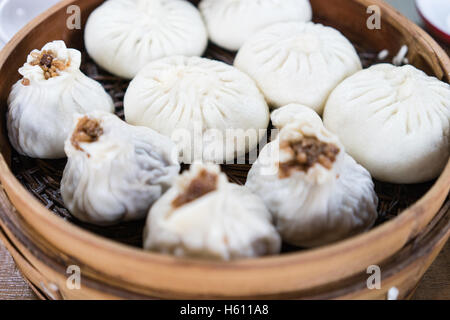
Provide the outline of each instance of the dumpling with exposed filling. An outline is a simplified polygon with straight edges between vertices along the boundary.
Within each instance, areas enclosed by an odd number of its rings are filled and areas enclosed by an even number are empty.
[[[272,113],[272,122],[279,125],[280,132],[275,140],[264,147],[249,173],[246,185],[251,191],[262,198],[265,204],[274,216],[276,227],[285,242],[302,247],[312,247],[322,245],[348,237],[370,228],[377,218],[377,207],[378,199],[374,190],[374,184],[368,171],[358,164],[348,155],[337,137],[324,128],[317,115],[305,106],[290,106],[285,110],[281,108]],[[303,117],[294,117],[289,123],[285,114],[292,113],[294,108],[298,109],[297,115],[303,113]]]
[[[114,107],[112,99],[99,83],[89,78],[80,71],[81,54],[78,50],[67,48],[63,41],[54,41],[46,44],[41,50],[34,50],[28,55],[26,63],[18,71],[24,77],[14,85],[8,99],[8,114],[7,123],[9,139],[12,145],[20,154],[35,158],[56,159],[65,157],[64,148],[64,142],[69,134],[74,114],[83,114],[96,110],[114,112]]]
[[[145,218],[151,205],[171,186],[180,169],[177,159],[177,151],[173,142],[168,138],[159,134],[148,128],[131,126],[112,114],[97,111],[89,114],[76,116],[71,133],[65,144],[65,148],[68,158],[61,183],[61,194],[66,206],[74,216],[83,221],[99,225],[110,225],[125,221],[136,220]]]
[[[272,216],[258,197],[250,192],[246,187],[230,183],[217,165],[209,164],[203,164],[196,162],[178,178],[174,186],[165,193],[154,205],[149,213],[144,233],[144,249],[169,254],[181,257],[190,257],[214,260],[231,260],[269,255],[279,253],[281,242],[280,237],[272,223]]]

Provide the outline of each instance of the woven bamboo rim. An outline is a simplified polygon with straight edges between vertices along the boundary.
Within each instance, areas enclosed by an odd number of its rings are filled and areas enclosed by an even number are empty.
[[[66,268],[67,264],[59,255],[39,246],[34,239],[33,231],[24,222],[17,213],[10,214],[15,211],[3,191],[0,191],[0,226],[3,226],[4,232],[0,231],[0,238],[10,252],[19,268],[29,282],[31,287],[41,299],[84,299],[88,298],[103,299],[119,298],[130,299],[145,299],[153,297],[135,293],[126,289],[119,290],[115,287],[105,283],[101,283],[96,279],[83,278],[83,290],[68,290],[64,285],[66,278]],[[330,284],[290,296],[283,295],[283,298],[332,299],[386,299],[388,289],[395,287],[399,289],[399,299],[410,298],[413,294],[418,282],[434,259],[445,244],[450,234],[450,214],[449,216],[450,203],[447,203],[419,237],[417,237],[393,256],[382,263],[379,268],[383,270],[381,279],[383,290],[369,290],[366,286],[367,274],[363,272],[339,282]],[[273,296],[258,296],[258,298],[273,298]]]

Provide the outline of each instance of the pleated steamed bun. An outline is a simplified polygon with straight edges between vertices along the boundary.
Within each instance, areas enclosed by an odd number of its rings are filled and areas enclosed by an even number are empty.
[[[321,114],[326,101],[330,93],[342,80],[358,71],[362,68],[359,57],[353,46],[340,32],[335,29],[318,24],[297,22],[287,22],[273,25],[254,35],[242,46],[237,55],[234,65],[254,79],[271,106],[276,108],[293,103],[301,104],[307,106]]]
[[[177,143],[184,163],[192,163],[197,160],[208,162],[222,163],[243,156],[249,151],[257,147],[259,141],[266,133],[269,121],[269,110],[264,98],[253,81],[245,74],[231,66],[224,63],[203,58],[178,56],[162,59],[148,64],[131,82],[124,98],[124,106],[126,121],[134,125],[146,126],[171,138]]]
[[[418,183],[427,181],[437,177],[448,162],[450,154],[450,85],[428,75],[410,65],[399,67],[388,64],[379,64],[360,72],[347,79],[334,90],[327,103],[324,115],[324,124],[328,129],[337,134],[349,153],[360,163],[369,170],[376,179],[393,183]]]
[[[246,186],[263,200],[266,206],[274,216],[277,229],[286,243],[303,247],[312,247],[326,244],[349,237],[370,228],[376,220],[378,199],[374,190],[374,184],[368,171],[358,164],[347,153],[337,137],[326,129],[315,112],[304,106],[291,106],[286,109],[280,108],[272,114],[272,123],[278,123],[279,134],[275,140],[264,147],[249,173]],[[296,108],[301,116],[294,118],[288,123],[285,111],[289,115]]]
[[[114,75],[129,79],[133,78],[141,68],[151,61],[168,56],[178,55],[193,56],[201,56],[206,48],[208,40],[207,31],[199,11],[189,1],[181,0],[108,0],[92,12],[88,19],[85,30],[85,44],[87,51],[97,64]]]
[[[210,37],[213,42],[222,47],[229,50],[236,51],[254,34],[275,23],[290,21],[310,21],[312,17],[312,9],[309,0],[202,0],[199,5],[200,10],[205,20]]]
[[[281,242],[280,237],[272,223],[272,216],[258,197],[242,186],[230,183],[217,165],[196,163],[179,177],[173,187],[166,192],[154,205],[149,213],[144,233],[144,249],[169,254],[181,257],[192,257],[224,261],[275,254],[280,252]]]
[[[115,111],[112,99],[99,83],[89,78],[80,71],[81,53],[77,50],[67,48],[63,41],[54,41],[46,44],[41,50],[34,50],[28,55],[26,63],[18,71],[24,77],[13,85],[8,100],[8,110],[7,125],[9,138],[12,145],[20,154],[36,158],[50,159],[65,158],[64,143],[68,135],[75,114],[83,114],[95,110],[111,112]]]
[[[72,129],[72,133],[65,143],[65,148],[68,158],[61,183],[61,192],[63,200],[66,206],[74,216],[83,221],[99,225],[109,225],[121,222],[145,218],[150,206],[171,186],[174,180],[178,175],[180,168],[177,158],[176,148],[172,141],[148,128],[130,126],[112,114],[97,111],[76,117]]]

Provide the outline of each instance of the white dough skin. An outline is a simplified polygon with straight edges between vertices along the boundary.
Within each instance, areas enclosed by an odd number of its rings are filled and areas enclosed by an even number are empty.
[[[234,65],[239,69],[251,76],[255,81],[272,107],[277,108],[292,103],[305,105],[322,115],[324,105],[330,93],[342,80],[362,69],[361,63],[356,51],[350,42],[338,30],[318,24],[295,22],[288,22],[274,25],[267,28],[253,36],[242,46],[237,55]]]
[[[64,41],[53,41],[45,45],[41,50],[33,50],[32,54],[38,54],[44,50],[50,50],[56,53],[55,60],[71,63],[64,71],[59,71],[60,75],[46,80],[44,76],[44,72],[39,65],[29,64],[36,59],[29,54],[26,63],[18,71],[24,78],[29,80],[29,85],[24,85],[20,79],[12,88],[8,101],[8,118],[7,123],[9,139],[12,145],[20,154],[35,158],[50,159],[65,158],[64,144],[72,124],[74,113],[82,114],[95,110],[114,112],[114,107],[112,99],[99,83],[87,77],[79,70],[81,62],[81,53],[74,49],[67,49]]]
[[[189,1],[181,0],[108,0],[91,13],[87,21],[84,38],[87,51],[96,63],[111,73],[124,78],[131,79],[147,64],[152,61],[163,57],[176,55],[195,56],[201,56],[207,47],[208,37],[205,25],[199,12]]]
[[[271,114],[271,118],[272,124],[276,129],[281,129],[291,123],[297,121],[306,122],[312,125],[319,126],[323,125],[322,120],[318,114],[314,112],[311,112],[311,109],[303,105],[297,104],[290,104],[275,110]]]
[[[262,198],[267,207],[275,217],[275,224],[284,241],[290,244],[303,247],[313,247],[323,245],[352,236],[371,227],[377,218],[377,209],[378,199],[374,190],[374,185],[368,171],[354,161],[345,151],[336,136],[331,133],[312,115],[307,115],[305,109],[312,113],[313,111],[303,106],[291,106],[291,111],[295,108],[305,116],[282,124],[279,128],[281,130],[276,140],[265,146],[249,173],[246,185],[251,191]],[[285,149],[278,147],[284,142],[293,142],[301,140],[304,136],[315,137],[323,142],[332,143],[340,149],[332,168],[328,169],[317,163],[305,172],[294,168],[287,177],[280,175],[279,163],[284,163],[292,157]],[[274,123],[285,116],[281,107],[271,118]]]
[[[68,156],[68,162],[64,171],[61,183],[61,194],[66,206],[74,216],[83,221],[98,225],[110,225],[124,221],[136,220],[145,218],[150,206],[171,186],[180,169],[174,144],[168,138],[161,135],[148,128],[130,126],[114,115],[100,112],[96,112],[86,115],[91,119],[99,120],[103,133],[97,141],[79,143],[81,150],[73,145],[70,136],[66,142],[65,149]],[[75,125],[82,116],[76,118]]]
[[[144,249],[174,255],[180,257],[189,257],[225,261],[276,254],[280,252],[281,240],[272,223],[272,217],[260,199],[244,187],[229,183],[226,176],[220,172],[220,167],[216,165],[195,163],[191,167],[190,171],[184,172],[178,179],[174,186],[165,193],[154,205],[149,213],[144,233]],[[217,189],[179,207],[174,207],[173,203],[176,198],[186,190],[191,182],[198,177],[202,169],[211,174],[218,175]]]
[[[192,163],[198,160],[219,163],[232,160],[243,155],[257,147],[258,143],[265,133],[269,123],[269,108],[254,82],[246,75],[233,67],[221,62],[195,57],[188,58],[179,56],[162,59],[147,65],[130,84],[124,99],[124,106],[126,121],[134,125],[147,126],[177,142],[184,163]]]
[[[309,0],[202,0],[199,5],[200,10],[205,20],[211,40],[218,45],[226,49],[233,51],[237,51],[252,35],[273,24],[281,22],[294,21],[306,22],[312,20],[312,9]]]
[[[331,95],[327,103],[324,115],[324,123],[327,128],[338,135],[349,154],[370,171],[373,177],[382,181],[394,183],[418,183],[428,181],[438,176],[448,162],[450,151],[449,137],[450,109],[450,86],[426,74],[410,65],[398,67],[388,64],[380,64],[360,72],[341,83]]]

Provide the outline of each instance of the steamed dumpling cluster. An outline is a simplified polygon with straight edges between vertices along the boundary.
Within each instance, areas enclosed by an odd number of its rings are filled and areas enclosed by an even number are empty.
[[[168,56],[178,55],[191,56],[201,56],[206,48],[208,40],[207,32],[199,11],[189,1],[181,0],[108,0],[92,12],[88,20],[85,31],[85,45],[90,56],[102,67],[111,73],[131,80],[143,66],[154,60]]]
[[[76,118],[72,129],[72,133],[65,143],[65,149],[68,159],[61,183],[61,193],[65,204],[72,214],[83,221],[100,225],[108,225],[120,222],[141,219],[145,218],[149,208],[172,184],[180,169],[175,146],[171,140],[146,127],[135,127],[127,124],[114,115],[102,112],[93,112],[86,115],[81,115]]]
[[[182,154],[181,157],[184,163],[192,163],[197,160],[210,161],[220,164],[245,155],[250,150],[256,148],[260,139],[266,132],[269,122],[269,110],[264,98],[253,81],[244,73],[224,63],[203,58],[178,56],[158,60],[146,66],[132,81],[125,95],[124,104],[126,121],[134,125],[147,126],[173,139],[177,144]]]
[[[114,106],[111,98],[100,84],[84,75],[80,70],[81,54],[78,50],[68,49],[63,41],[54,41],[46,44],[41,50],[34,50],[28,55],[26,63],[18,71],[24,77],[14,85],[8,99],[8,119],[7,123],[9,139],[12,145],[20,154],[37,158],[53,159],[65,157],[64,148],[64,142],[69,134],[74,114],[82,114],[95,110],[100,110],[110,112],[114,112]]]
[[[359,56],[351,43],[340,32],[333,28],[313,23],[287,22],[273,25],[256,34],[246,41],[237,54],[234,65],[249,75],[257,84],[272,107],[277,108],[292,103],[297,103],[307,106],[321,114],[326,101],[330,93],[342,80],[358,71],[362,68]]]
[[[272,121],[280,130],[278,137],[264,148],[249,173],[246,185],[251,191],[262,198],[266,206],[274,216],[276,226],[284,241],[291,244],[304,247],[318,246],[348,237],[371,227],[377,218],[377,206],[378,200],[374,190],[374,185],[368,171],[358,164],[347,153],[337,137],[324,128],[321,122],[320,117],[307,107],[298,105],[291,105],[276,111],[272,114]],[[294,112],[298,115],[286,121]]]
[[[147,217],[143,242],[144,249],[182,257],[193,257],[224,261],[278,254],[281,249],[281,241],[300,247],[315,247],[350,237],[373,226],[377,218],[378,201],[371,175],[380,180],[397,183],[417,183],[435,178],[445,166],[450,155],[450,86],[410,66],[377,65],[363,71],[357,52],[348,39],[335,29],[311,22],[312,10],[308,0],[201,0],[198,9],[187,0],[107,0],[90,14],[85,31],[85,48],[97,64],[112,74],[132,80],[124,97],[125,123],[113,114],[113,101],[100,84],[80,72],[81,53],[67,48],[63,41],[54,41],[31,53],[19,72],[24,77],[13,86],[8,102],[8,133],[12,145],[20,154],[45,159],[68,157],[61,184],[61,192],[65,205],[75,217],[85,222],[104,226]],[[270,120],[279,131],[275,139],[264,147],[250,170],[245,187],[230,183],[218,165],[242,159],[255,150],[266,135]],[[233,66],[201,57],[208,44],[208,32],[211,41],[228,50],[239,50]],[[180,162],[192,165],[180,175]],[[270,117],[269,106],[275,109]]]
[[[428,181],[438,176],[447,163],[450,155],[450,86],[409,65],[398,67],[387,64],[379,64],[360,72],[342,82],[333,92],[328,100],[324,115],[324,124],[328,129],[337,134],[349,153],[360,163],[369,170],[376,179],[394,183],[416,183]]]
[[[190,170],[183,173],[172,187],[154,204],[149,213],[144,234],[144,248],[181,257],[194,257],[218,260],[232,260],[240,258],[249,258],[279,253],[281,245],[280,237],[272,223],[272,216],[258,197],[250,192],[247,188],[230,183],[217,165],[194,163]]]
[[[202,0],[199,5],[200,10],[205,20],[209,34],[210,39],[219,46],[229,50],[236,51],[254,34],[271,25],[279,22],[294,21],[304,22],[312,20],[312,9],[309,0]]]

